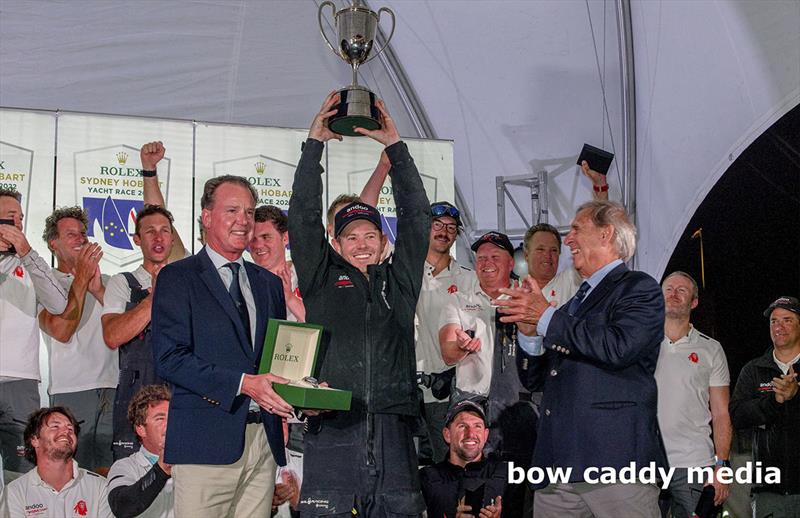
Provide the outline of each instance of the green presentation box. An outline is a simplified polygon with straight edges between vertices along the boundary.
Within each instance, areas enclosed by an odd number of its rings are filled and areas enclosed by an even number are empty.
[[[260,374],[269,373],[291,380],[288,384],[273,383],[273,389],[288,403],[298,408],[333,410],[350,410],[352,392],[326,387],[314,387],[302,378],[312,376],[315,366],[323,327],[315,324],[300,323],[274,319],[269,319],[259,371]]]

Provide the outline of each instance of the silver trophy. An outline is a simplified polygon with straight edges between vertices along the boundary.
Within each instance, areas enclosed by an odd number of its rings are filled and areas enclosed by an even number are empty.
[[[354,126],[376,131],[381,128],[379,112],[375,105],[376,97],[374,93],[357,82],[357,73],[360,66],[379,55],[387,46],[393,35],[395,27],[395,15],[389,8],[381,7],[377,13],[362,5],[359,0],[354,0],[353,5],[337,11],[334,3],[326,0],[319,5],[318,18],[320,31],[329,48],[352,67],[352,84],[340,90],[340,102],[337,113],[329,118],[328,124],[331,131],[346,136],[361,136],[353,131]],[[392,18],[392,28],[383,47],[370,56],[380,18],[381,12],[385,12]],[[323,25],[323,9],[329,5],[333,13],[334,22],[338,37],[338,45],[333,45],[325,32]]]

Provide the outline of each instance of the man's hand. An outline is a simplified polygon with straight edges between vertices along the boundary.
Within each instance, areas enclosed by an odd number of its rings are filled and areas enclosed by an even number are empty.
[[[375,130],[369,130],[358,127],[354,128],[355,132],[369,137],[379,142],[387,147],[400,141],[400,138],[395,125],[386,108],[383,100],[376,100],[376,106],[380,112],[380,116],[381,129]]]
[[[157,163],[165,156],[165,148],[161,141],[154,141],[143,145],[140,151],[140,159],[143,170],[150,171],[156,170]]]
[[[473,518],[477,516],[480,518],[500,518],[502,511],[502,497],[498,496],[493,505],[486,506],[481,509],[478,515],[474,514],[470,506],[464,503],[464,497],[459,499],[455,518]]]
[[[101,247],[96,243],[88,243],[81,248],[75,266],[75,282],[84,283],[88,284],[98,272],[98,266],[103,254]]]
[[[717,465],[714,470],[714,477],[713,484],[715,492],[714,504],[717,506],[722,505],[726,501],[729,496],[730,492],[730,484],[726,484],[720,481],[717,476],[717,472],[721,468]]]
[[[772,383],[774,390],[776,401],[779,403],[784,403],[792,399],[797,395],[798,389],[797,374],[794,370],[794,366],[791,366],[787,374],[780,377],[773,378]]]
[[[19,229],[12,225],[0,225],[0,252],[8,251],[11,245],[16,249],[16,253],[20,258],[24,257],[30,252],[31,248],[24,234]]]
[[[501,505],[502,497],[498,496],[495,501],[493,505],[486,506],[481,509],[479,516],[479,518],[500,518],[502,511],[502,503]]]
[[[278,383],[285,384],[290,381],[282,377],[269,373],[256,375],[245,374],[242,384],[241,392],[250,397],[263,409],[270,413],[286,418],[293,417],[292,406],[287,403],[276,393],[272,387],[272,383]]]
[[[605,187],[607,184],[607,180],[606,176],[590,168],[590,167],[587,161],[583,160],[580,165],[582,173],[591,181],[594,187],[601,188]],[[598,192],[594,190],[594,197],[598,199],[608,199],[608,190]]]
[[[272,503],[272,507],[276,508],[288,501],[291,508],[296,510],[299,503],[300,491],[300,485],[298,480],[294,473],[285,469],[281,474],[281,482],[276,484]]]
[[[472,337],[462,329],[458,329],[456,332],[457,346],[459,349],[468,353],[474,353],[480,351],[482,345],[480,339]]]
[[[100,268],[98,263],[95,268],[95,272],[90,279],[88,284],[87,289],[96,299],[99,303],[103,304],[105,287],[102,283],[102,276]],[[102,257],[102,251],[100,255]]]
[[[321,108],[314,118],[308,133],[308,137],[322,142],[326,142],[331,139],[342,140],[342,136],[331,131],[328,127],[327,122],[328,118],[338,112],[336,107],[340,101],[340,96],[337,91],[333,91],[328,95],[323,103]]]
[[[543,312],[552,305],[542,294],[541,289],[533,278],[528,274],[519,287],[503,288],[498,291],[509,296],[509,299],[495,299],[491,303],[498,306],[498,312],[502,314],[500,321],[504,323],[516,323],[521,332],[527,336],[536,335],[536,326]]]

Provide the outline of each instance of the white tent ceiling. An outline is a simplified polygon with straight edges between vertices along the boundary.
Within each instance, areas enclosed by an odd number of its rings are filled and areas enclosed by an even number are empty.
[[[252,0],[80,0],[64,1],[0,0],[0,106],[55,109],[305,128],[327,91],[350,82],[348,67],[328,50],[317,31],[317,2]],[[388,4],[397,14],[397,29],[391,44],[438,137],[455,140],[455,176],[479,229],[496,226],[495,176],[531,173],[541,166],[551,171],[551,223],[568,224],[574,204],[589,197],[588,186],[571,165],[583,141],[622,153],[622,87],[616,1],[371,1],[372,9]],[[800,4],[797,0],[740,2],[631,0],[636,106],[637,219],[641,238],[638,266],[656,276],[661,274],[677,239],[702,198],[734,158],[764,129],[800,101]],[[386,100],[404,135],[419,136],[382,62],[377,59],[363,68],[361,80]],[[611,169],[612,197],[620,198],[619,175]]]

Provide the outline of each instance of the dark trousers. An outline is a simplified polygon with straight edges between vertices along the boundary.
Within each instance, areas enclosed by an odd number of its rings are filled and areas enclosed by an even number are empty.
[[[426,509],[419,485],[416,455],[413,443],[411,418],[388,414],[368,414],[351,412],[326,415],[311,420],[304,444],[303,482],[299,509],[302,517],[326,516],[341,517],[365,516],[371,518],[409,516],[419,516]]]
[[[3,469],[14,472],[25,473],[34,467],[24,456],[24,441],[23,434],[29,415],[41,407],[37,380],[29,379],[22,379],[0,383],[0,454],[3,460]]]
[[[150,362],[142,362],[121,367],[118,386],[116,392],[113,409],[113,432],[112,451],[114,461],[124,458],[138,451],[140,443],[128,418],[128,406],[135,395],[144,385],[164,383],[161,379],[156,376],[154,365]]]

